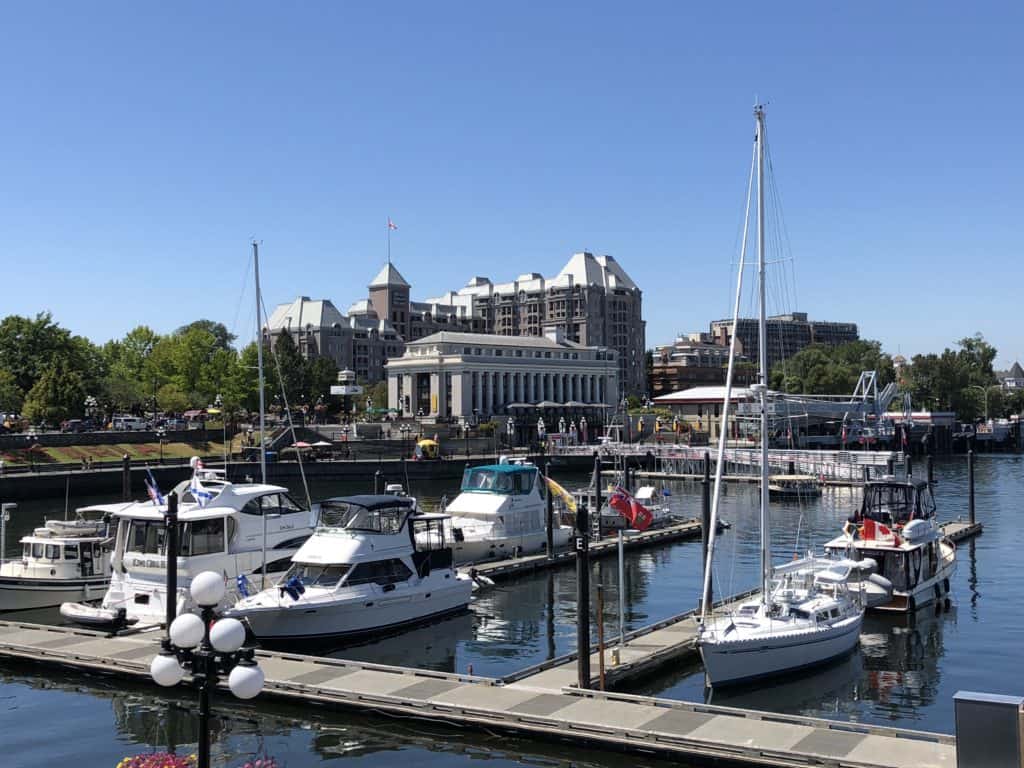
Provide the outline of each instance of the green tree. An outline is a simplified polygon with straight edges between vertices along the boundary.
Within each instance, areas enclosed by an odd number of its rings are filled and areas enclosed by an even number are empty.
[[[215,346],[219,349],[226,350],[231,349],[233,343],[236,339],[235,335],[230,333],[224,324],[206,319],[201,319],[192,322],[177,329],[174,335],[184,335],[191,331],[196,330],[208,333],[213,337]]]
[[[159,409],[163,412],[170,413],[180,413],[188,409],[191,403],[187,394],[183,391],[174,383],[168,383],[160,387],[157,393],[157,401]]]
[[[907,385],[913,401],[933,410],[954,411],[961,419],[972,420],[983,415],[986,392],[991,400],[996,379],[993,369],[993,363],[997,353],[996,349],[985,341],[981,333],[959,340],[957,351],[947,348],[940,354],[933,353],[914,356],[907,375]],[[994,412],[990,403],[990,414]]]
[[[862,371],[875,370],[878,376],[878,387],[883,387],[895,379],[895,373],[890,355],[882,353],[880,341],[859,340],[836,346],[817,344],[810,345],[788,359],[777,363],[772,370],[770,380],[771,388],[789,393],[833,395],[852,394]]]
[[[322,397],[326,403],[329,397],[330,386],[336,383],[338,370],[335,362],[329,357],[318,356],[307,362],[308,399],[310,403],[315,403]]]
[[[44,372],[26,396],[23,407],[23,415],[35,424],[41,422],[55,426],[65,419],[83,415],[86,391],[82,376],[62,360]]]
[[[14,375],[8,371],[4,370],[0,370],[0,411],[7,412],[20,412],[22,408],[24,400],[24,393],[17,385]]]
[[[0,369],[8,371],[14,378],[16,386],[23,392],[29,392],[47,371],[59,365],[65,370],[77,372],[86,388],[95,388],[105,375],[105,362],[100,351],[85,338],[72,335],[69,331],[53,321],[51,313],[43,312],[32,318],[11,315],[0,321]]]

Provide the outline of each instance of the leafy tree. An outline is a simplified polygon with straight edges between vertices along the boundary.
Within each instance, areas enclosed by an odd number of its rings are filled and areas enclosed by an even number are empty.
[[[201,319],[192,322],[177,329],[174,335],[179,336],[184,335],[191,331],[196,330],[204,332],[209,334],[213,337],[215,346],[219,349],[227,351],[231,348],[233,343],[237,337],[229,332],[225,325],[221,323],[205,319]]]
[[[64,419],[83,415],[86,391],[82,375],[70,368],[67,362],[62,361],[45,371],[26,396],[23,407],[23,415],[33,422],[44,422],[54,426]]]
[[[770,380],[772,388],[789,393],[835,395],[852,394],[862,371],[875,370],[878,375],[878,386],[883,387],[895,379],[895,373],[890,356],[882,352],[880,342],[868,340],[859,340],[851,343],[834,346],[815,344],[810,345],[788,359],[777,363],[772,370]]]
[[[274,397],[281,397],[282,390],[289,404],[296,406],[306,397],[309,390],[309,382],[306,362],[301,355],[288,331],[282,331],[274,344],[273,354],[263,354],[267,381],[274,382],[270,391],[272,401]]]
[[[17,385],[14,375],[8,371],[4,370],[0,370],[0,411],[7,412],[20,412],[24,401],[24,393]]]
[[[371,400],[372,407],[379,409],[388,407],[388,394],[386,381],[382,381],[366,388],[367,395]]]
[[[23,392],[29,392],[38,382],[46,371],[60,364],[68,370],[77,372],[82,377],[83,387],[94,388],[105,374],[105,363],[98,349],[85,338],[73,335],[53,321],[51,313],[43,312],[32,318],[11,315],[0,321],[0,369],[6,370],[14,377],[16,386]]]
[[[322,397],[326,401],[329,396],[330,386],[336,382],[338,369],[332,358],[317,356],[307,362],[308,398],[310,403],[314,403]]]
[[[169,383],[160,387],[157,393],[157,401],[159,409],[163,412],[180,413],[188,409],[190,402],[188,395],[175,384]]]
[[[907,385],[913,401],[931,409],[953,411],[965,420],[972,420],[983,415],[986,392],[990,400],[990,415],[994,412],[991,400],[996,382],[993,366],[997,351],[979,334],[959,340],[957,351],[947,348],[940,354],[914,355],[907,377]]]

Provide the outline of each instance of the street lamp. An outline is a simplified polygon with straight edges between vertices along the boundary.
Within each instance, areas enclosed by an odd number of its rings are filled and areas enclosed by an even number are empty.
[[[30,471],[34,471],[34,446],[38,436],[33,427],[26,435],[26,440],[29,447],[28,451],[30,459]]]
[[[180,614],[169,626],[169,638],[162,640],[162,650],[152,661],[150,671],[152,678],[161,686],[172,687],[180,682],[189,671],[199,687],[199,721],[198,768],[210,768],[209,720],[210,716],[210,694],[222,676],[227,675],[229,689],[238,699],[251,699],[260,693],[264,684],[264,673],[254,660],[255,650],[251,647],[244,647],[246,633],[244,625],[234,617],[215,620],[214,609],[225,595],[223,576],[211,570],[198,574],[192,581],[190,589],[193,600],[201,607],[201,617],[191,613]]]
[[[407,458],[408,452],[407,439],[409,434],[411,430],[410,426],[406,424],[402,424],[399,429],[401,435],[402,443],[403,456]]]
[[[507,420],[507,429],[508,441],[510,449],[515,449],[515,424],[513,419],[510,415]]]
[[[164,456],[163,454],[165,441],[166,431],[165,427],[162,426],[157,428],[156,433],[158,437],[160,449],[160,455],[159,460],[161,465],[163,464]]]

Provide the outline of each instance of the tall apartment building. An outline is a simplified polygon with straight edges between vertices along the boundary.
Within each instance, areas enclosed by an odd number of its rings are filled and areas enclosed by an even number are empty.
[[[475,276],[462,288],[427,301],[427,305],[458,310],[454,314],[474,324],[473,331],[508,336],[541,336],[550,331],[560,330],[566,339],[586,346],[607,347],[616,351],[619,370],[619,395],[647,393],[645,368],[645,323],[642,317],[642,292],[613,257],[582,252],[574,254],[557,275],[548,279],[537,273],[525,273],[509,283],[494,283],[487,277]]]
[[[806,313],[795,312],[787,314],[772,316],[767,319],[767,354],[769,370],[777,363],[790,357],[811,344],[816,343],[834,346],[858,340],[859,336],[857,325],[852,323],[825,321],[809,321]],[[754,363],[758,363],[760,352],[758,320],[754,318],[739,318],[737,325],[737,335],[747,358]],[[716,343],[728,346],[731,336],[732,320],[718,320],[710,322],[710,332]]]

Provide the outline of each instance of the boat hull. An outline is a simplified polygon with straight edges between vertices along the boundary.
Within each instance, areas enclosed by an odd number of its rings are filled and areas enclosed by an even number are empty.
[[[264,641],[333,639],[357,637],[419,623],[464,610],[469,604],[472,588],[469,580],[459,579],[450,584],[432,588],[429,592],[423,591],[407,594],[397,591],[370,599],[359,597],[337,602],[315,602],[305,603],[301,600],[283,607],[234,608],[225,615],[247,620],[256,638]]]
[[[713,686],[736,684],[822,664],[851,652],[857,646],[862,622],[862,613],[821,630],[797,631],[774,637],[758,636],[749,639],[709,641],[701,638],[698,643],[709,683]]]
[[[0,577],[0,612],[56,607],[67,601],[77,602],[102,599],[109,582],[109,577],[99,576],[91,578],[67,579],[37,579],[13,577]]]
[[[546,530],[522,535],[487,539],[455,541],[452,546],[454,561],[459,564],[490,560],[511,558],[517,555],[531,555],[546,552],[547,542]],[[565,526],[557,526],[553,532],[553,541],[556,550],[567,546],[571,535],[571,529]]]

